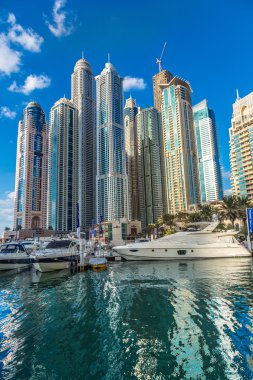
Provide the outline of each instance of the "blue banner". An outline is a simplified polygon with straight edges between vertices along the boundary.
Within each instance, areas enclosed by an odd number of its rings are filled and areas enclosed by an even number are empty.
[[[248,231],[249,233],[253,233],[253,209],[251,208],[247,208],[247,217]]]

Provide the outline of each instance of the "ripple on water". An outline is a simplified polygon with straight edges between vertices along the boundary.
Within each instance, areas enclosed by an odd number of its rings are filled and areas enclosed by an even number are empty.
[[[77,273],[73,275],[67,271],[45,274],[26,271],[18,274],[0,276],[0,379],[104,379],[110,380],[131,379],[214,379],[252,379],[253,347],[252,337],[253,299],[252,264],[251,259],[232,260],[220,260],[156,263],[119,263],[110,265],[108,271],[98,273],[92,272]]]

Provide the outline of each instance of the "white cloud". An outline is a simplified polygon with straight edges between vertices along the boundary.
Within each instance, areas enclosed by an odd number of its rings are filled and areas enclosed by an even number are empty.
[[[74,26],[72,20],[67,20],[67,12],[63,10],[64,7],[66,3],[66,0],[55,0],[54,7],[53,5],[52,15],[53,23],[51,23],[47,20],[46,19],[46,23],[50,31],[57,37],[67,36],[67,35],[71,34],[74,29]]]
[[[14,25],[16,22],[16,18],[14,14],[13,13],[9,13],[7,21],[9,24]]]
[[[4,118],[14,119],[16,117],[16,113],[15,111],[11,111],[10,108],[6,106],[2,106],[1,108],[0,106],[0,117],[6,117]]]
[[[123,90],[125,91],[129,91],[133,89],[140,90],[142,90],[146,88],[146,84],[143,78],[138,78],[127,76],[123,78]]]
[[[231,173],[228,169],[227,171],[223,166],[222,169],[222,177],[225,179],[230,179],[231,177]]]
[[[15,80],[8,89],[13,92],[24,93],[22,94],[28,95],[33,91],[37,89],[43,89],[50,86],[51,82],[51,80],[48,76],[44,75],[38,75],[40,76],[34,75],[29,75],[25,80],[24,84],[22,86],[18,86]]]
[[[40,52],[40,47],[44,40],[43,37],[39,36],[32,28],[24,29],[20,24],[16,24],[16,18],[14,14],[10,13],[7,21],[11,26],[8,31],[8,40],[12,42],[13,43],[21,45],[25,50],[28,50],[34,52]]]
[[[35,32],[30,28],[25,29],[21,25],[16,23],[16,18],[13,13],[9,13],[8,18],[6,22],[7,26],[7,30],[3,33],[0,34],[0,74],[9,75],[19,71],[21,63],[21,58],[22,54],[11,46],[14,44],[20,46],[24,49],[33,52],[39,52],[44,39]]]
[[[9,75],[14,72],[18,72],[19,71],[19,67],[21,63],[21,53],[14,50],[10,47],[9,41],[6,35],[2,33],[0,35],[0,73],[7,75]]]
[[[14,210],[14,206],[15,192],[6,192],[4,198],[0,199],[0,237],[5,227],[10,227],[12,230],[13,226]]]
[[[227,196],[232,195],[232,189],[228,189],[224,190],[224,195]]]

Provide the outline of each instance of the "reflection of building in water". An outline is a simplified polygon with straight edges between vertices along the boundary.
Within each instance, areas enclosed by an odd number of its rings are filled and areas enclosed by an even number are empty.
[[[14,228],[21,227],[24,229],[29,229],[46,228],[47,196],[48,145],[48,127],[46,121],[44,112],[39,104],[35,102],[30,102],[24,110],[21,122],[19,122],[17,148],[16,169],[15,198],[14,221]]]

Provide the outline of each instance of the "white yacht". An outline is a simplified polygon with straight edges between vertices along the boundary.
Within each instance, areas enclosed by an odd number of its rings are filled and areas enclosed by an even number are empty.
[[[78,247],[75,241],[69,240],[56,240],[48,243],[46,247],[34,252],[33,256],[32,256],[34,260],[33,265],[35,269],[41,272],[49,272],[57,270],[67,269],[71,267],[71,265],[76,263],[80,257]]]
[[[194,259],[217,258],[246,257],[252,255],[243,245],[238,242],[234,236],[238,231],[226,232],[214,232],[219,222],[213,222],[201,231],[192,232],[180,232],[158,239],[153,240],[149,242],[144,242],[128,244],[123,246],[117,246],[113,248],[120,256],[127,260],[157,260]]]
[[[23,245],[19,243],[13,242],[10,243],[2,244],[0,248],[0,271],[6,270],[19,269],[31,266],[32,262],[32,258],[31,258]]]

